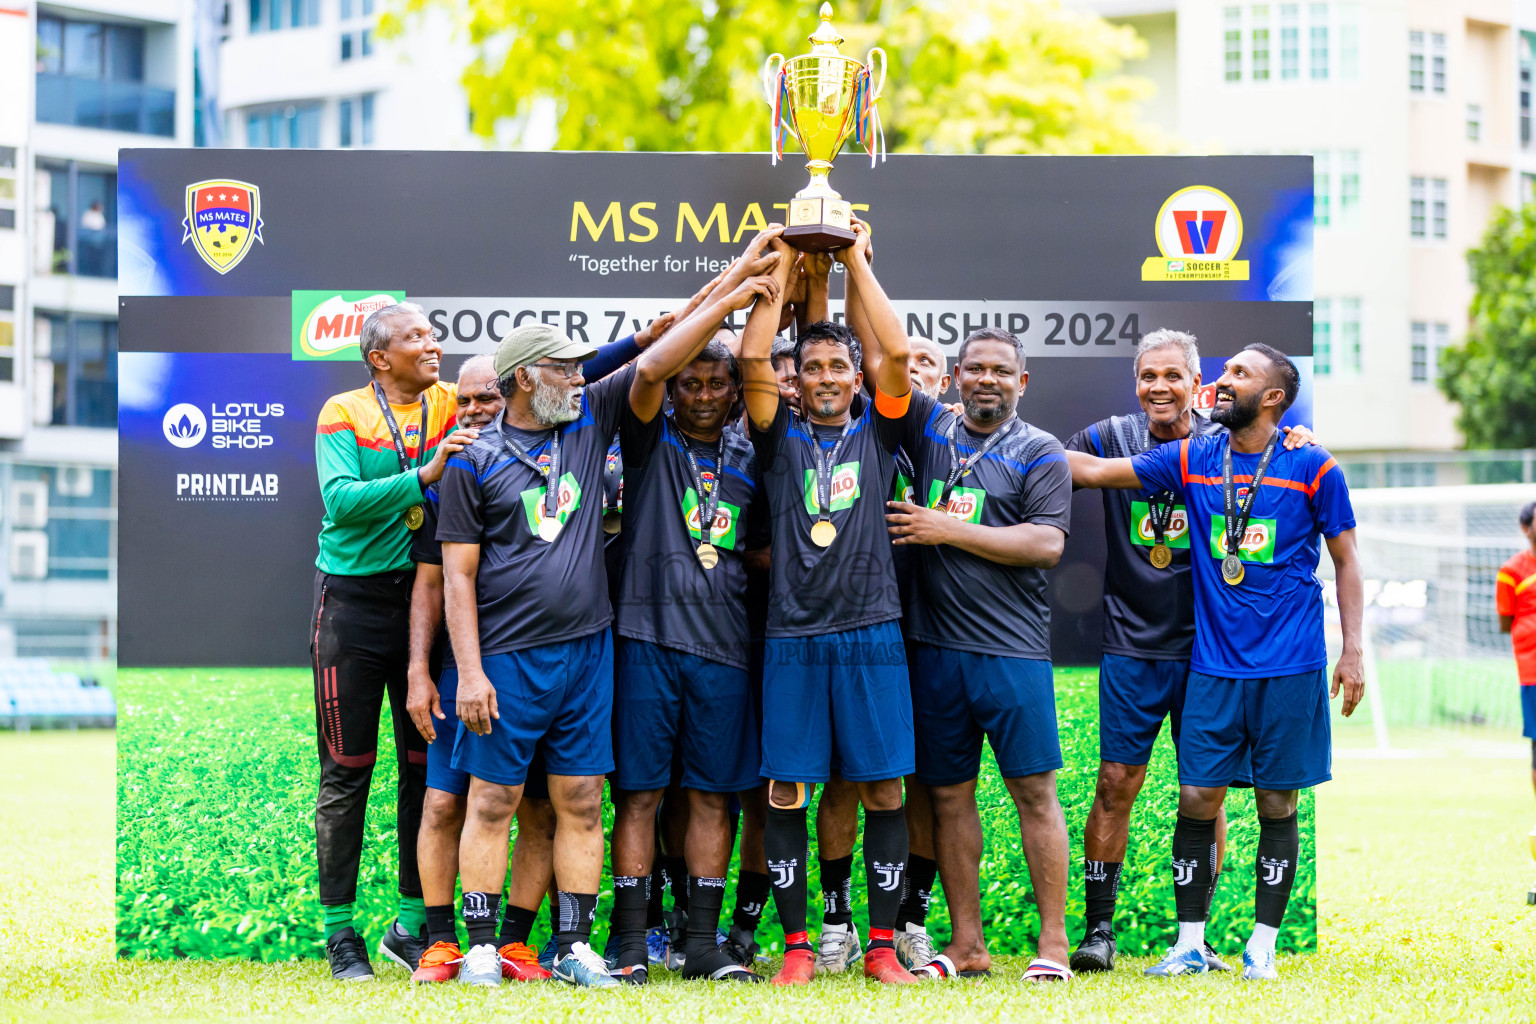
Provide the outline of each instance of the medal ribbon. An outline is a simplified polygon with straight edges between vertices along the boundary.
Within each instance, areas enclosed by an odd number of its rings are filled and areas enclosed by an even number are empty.
[[[1223,472],[1225,545],[1228,556],[1236,556],[1250,518],[1252,507],[1265,474],[1280,437],[1280,432],[1276,430],[1269,440],[1254,473],[1247,498],[1242,503],[1237,502],[1233,466],[1230,434],[1223,452]]]
[[[1149,494],[1149,518],[1153,531],[1155,544],[1164,546],[1166,533],[1170,524],[1177,499],[1177,495],[1170,491],[1162,491],[1155,495]],[[1144,431],[1141,452],[1151,450],[1149,425]]]
[[[820,440],[811,424],[807,422],[806,426],[810,433],[810,445],[816,469],[816,497],[819,510],[818,521],[830,521],[830,515],[832,475],[837,463],[837,459],[845,446],[854,422],[850,419],[844,426],[842,433],[829,455],[824,458]]]
[[[974,465],[1000,441],[1016,429],[1019,421],[1014,419],[995,431],[966,459],[961,460],[958,450],[957,433],[960,421],[958,417],[951,422],[946,436],[951,460],[951,468],[935,508],[947,509],[953,488],[961,478],[969,474]]]
[[[501,426],[501,416],[494,420],[497,432],[505,448],[523,464],[542,476],[545,482],[545,518],[557,519],[559,499],[558,488],[560,477],[561,432],[559,428],[553,429],[550,441],[550,465],[548,469],[541,466],[512,438],[503,432]]]
[[[680,430],[676,430],[688,462],[698,496],[700,524],[700,542],[712,544],[713,524],[718,507],[723,478],[725,446],[725,437],[723,429],[718,441],[715,459],[715,479],[712,487],[707,487],[692,445],[686,435]]]
[[[407,454],[407,449],[398,425],[394,417],[383,388],[375,380],[372,384],[374,394],[392,439],[402,473],[419,467],[420,462],[414,467]],[[424,391],[420,401],[422,418],[418,451],[418,460],[424,454],[427,440],[428,420],[428,400]]]

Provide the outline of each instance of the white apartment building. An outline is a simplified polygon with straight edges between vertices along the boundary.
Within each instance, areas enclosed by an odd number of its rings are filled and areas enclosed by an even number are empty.
[[[1349,452],[1451,449],[1459,444],[1452,407],[1434,386],[1438,351],[1464,336],[1472,293],[1463,253],[1478,244],[1496,207],[1529,200],[1536,185],[1536,146],[1532,137],[1532,81],[1536,50],[1536,0],[1359,0],[1355,2],[1223,2],[1219,0],[1086,0],[1082,5],[1138,31],[1149,44],[1149,56],[1128,69],[1151,78],[1159,88],[1145,115],[1182,139],[1190,153],[1308,153],[1315,157],[1315,355],[1317,426],[1331,449]]]
[[[466,43],[455,39],[449,16],[439,8],[407,18],[405,31],[399,38],[381,39],[377,28],[385,0],[236,0],[223,8],[222,42],[217,46],[214,102],[221,113],[222,139],[209,138],[208,144],[239,148],[329,148],[440,149],[483,148],[486,143],[471,132],[468,102],[460,80],[473,55]]]
[[[116,647],[117,327],[116,168],[119,147],[188,146],[193,143],[193,68],[190,0],[72,0],[68,5],[22,0],[0,0],[0,656],[110,658]]]

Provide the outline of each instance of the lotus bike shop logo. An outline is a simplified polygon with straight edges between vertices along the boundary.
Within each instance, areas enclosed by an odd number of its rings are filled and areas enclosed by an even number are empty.
[[[1242,244],[1243,230],[1241,215],[1235,202],[1223,192],[1213,187],[1200,185],[1182,188],[1167,199],[1159,211],[1153,228],[1161,257],[1148,257],[1142,264],[1142,281],[1245,281],[1249,279],[1249,261],[1234,259]]]
[[[381,308],[405,301],[405,291],[376,290],[348,291],[331,290],[295,290],[291,292],[292,359],[305,361],[326,360],[355,361],[360,359],[360,338],[363,325],[370,314]]]
[[[184,234],[182,242],[192,241],[197,252],[209,266],[221,275],[227,273],[240,263],[255,242],[262,242],[259,189],[250,183],[221,179],[213,179],[189,185],[186,192],[186,218],[183,222]]]
[[[205,415],[197,406],[187,403],[181,403],[172,406],[164,415],[162,425],[166,440],[178,448],[191,448],[203,440],[207,433],[207,421]]]

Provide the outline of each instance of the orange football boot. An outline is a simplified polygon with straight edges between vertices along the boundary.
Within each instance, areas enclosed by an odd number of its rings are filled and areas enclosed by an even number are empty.
[[[416,983],[434,983],[451,981],[457,977],[462,956],[459,944],[440,941],[430,946],[423,954],[417,968],[411,975],[411,982]]]
[[[877,947],[864,952],[864,973],[866,978],[877,980],[883,984],[905,985],[917,983],[917,979],[900,964],[896,957],[894,949],[889,947]]]
[[[503,978],[516,981],[531,981],[546,980],[551,977],[551,972],[539,964],[537,954],[525,943],[509,943],[499,949],[501,960]]]
[[[810,949],[791,949],[786,951],[784,962],[781,968],[771,979],[771,984],[783,986],[808,984],[815,975],[815,957]]]

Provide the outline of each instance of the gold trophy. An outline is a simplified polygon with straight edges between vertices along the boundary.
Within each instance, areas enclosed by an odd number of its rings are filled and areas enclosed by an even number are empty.
[[[865,64],[839,53],[838,46],[844,41],[831,23],[832,6],[824,2],[820,9],[820,25],[808,38],[812,45],[810,53],[787,59],[775,52],[765,65],[764,86],[773,115],[771,131],[775,164],[783,154],[785,134],[792,135],[807,156],[811,182],[790,201],[783,240],[801,251],[825,252],[843,248],[853,243],[852,208],[827,181],[835,157],[850,134],[868,151],[873,161],[882,144],[876,105],[886,78],[886,54],[878,47],[870,50]]]

